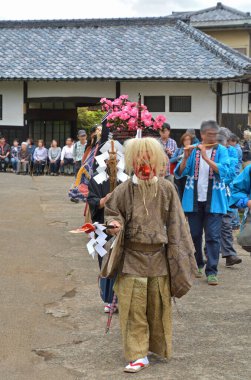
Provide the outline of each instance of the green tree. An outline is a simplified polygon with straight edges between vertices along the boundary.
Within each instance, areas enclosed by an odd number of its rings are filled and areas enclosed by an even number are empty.
[[[80,107],[77,109],[78,115],[78,121],[77,125],[78,129],[85,129],[88,134],[90,130],[95,124],[100,124],[105,112],[104,112],[100,110],[90,110],[86,107]]]

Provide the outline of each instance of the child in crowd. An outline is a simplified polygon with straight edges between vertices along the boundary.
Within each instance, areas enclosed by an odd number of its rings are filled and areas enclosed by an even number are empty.
[[[34,169],[35,175],[42,175],[44,172],[44,168],[47,160],[48,154],[47,150],[44,146],[44,141],[42,140],[38,140],[38,147],[35,149],[33,157],[34,163]]]
[[[73,154],[73,149],[74,147],[72,138],[67,138],[66,140],[66,144],[63,148],[61,154],[61,172],[65,174],[73,174],[73,167],[74,163]]]
[[[49,149],[48,155],[50,168],[50,175],[54,176],[59,174],[59,170],[61,153],[61,149],[62,148],[58,147],[58,144],[56,140],[52,140],[51,146]]]
[[[28,149],[28,145],[26,142],[22,142],[21,147],[18,153],[17,171],[15,172],[18,174],[23,173],[25,176],[28,172],[28,168],[30,160],[30,154]]]
[[[17,139],[15,139],[11,148],[11,162],[14,174],[15,173],[17,172],[17,167],[19,159],[18,160],[18,155],[20,151],[20,148],[19,143]]]

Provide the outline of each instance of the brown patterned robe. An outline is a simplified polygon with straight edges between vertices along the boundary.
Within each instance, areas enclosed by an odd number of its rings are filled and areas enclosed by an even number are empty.
[[[194,249],[187,222],[183,213],[178,196],[174,187],[170,182],[164,179],[159,179],[156,197],[144,203],[138,188],[130,179],[116,188],[106,205],[105,212],[105,221],[110,222],[115,219],[121,223],[122,229],[120,236],[121,244],[117,269],[119,274],[114,289],[119,301],[120,319],[125,355],[130,362],[148,355],[148,350],[167,358],[171,356],[172,325],[171,318],[171,295],[180,297],[188,291],[197,268],[194,257]],[[104,271],[101,275],[110,275]]]

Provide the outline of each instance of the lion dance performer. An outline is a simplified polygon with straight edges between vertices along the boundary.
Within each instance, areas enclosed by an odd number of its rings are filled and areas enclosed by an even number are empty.
[[[149,350],[165,358],[170,358],[172,349],[172,317],[171,296],[181,298],[190,288],[197,268],[194,256],[195,251],[188,227],[178,196],[174,187],[170,182],[159,176],[166,158],[158,141],[152,138],[131,139],[125,145],[125,158],[126,168],[130,178],[114,190],[107,202],[105,208],[105,221],[114,228],[106,230],[111,235],[116,235],[117,245],[110,251],[106,264],[102,267],[101,275],[108,278],[116,270],[118,274],[114,288],[119,304],[119,315],[125,356],[129,363],[125,368],[124,372],[137,372],[149,366],[148,354]]]

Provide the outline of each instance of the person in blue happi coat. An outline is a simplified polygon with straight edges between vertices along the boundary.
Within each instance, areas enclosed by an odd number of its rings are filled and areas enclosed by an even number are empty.
[[[229,203],[230,207],[244,208],[249,207],[251,210],[251,164],[250,164],[238,175],[232,183],[231,188],[231,196],[230,201]]]
[[[226,267],[230,267],[234,265],[242,263],[242,259],[238,256],[233,243],[233,229],[231,224],[233,216],[233,209],[228,207],[227,213],[223,215],[222,221],[221,232],[221,251],[222,257],[226,259]],[[229,129],[221,127],[217,139],[218,143],[226,147],[228,152],[229,157],[230,165],[229,169],[225,178],[227,202],[229,203],[229,198],[231,193],[230,188],[231,184],[236,177],[238,173],[239,168],[238,159],[238,155],[237,151],[234,147],[229,144],[231,133]]]
[[[220,250],[222,217],[227,213],[227,202],[225,181],[230,163],[227,148],[217,143],[217,137],[219,130],[218,124],[214,121],[204,121],[201,125],[200,131],[202,143],[184,150],[184,156],[182,160],[175,169],[175,174],[176,178],[187,177],[182,203],[183,208],[187,216],[195,248],[195,256],[199,270],[198,277],[202,277],[205,264],[202,251],[202,242],[203,230],[205,230],[205,238],[207,254],[207,261],[205,271],[209,285],[218,285],[218,280],[217,275]]]

